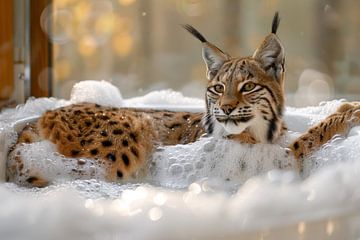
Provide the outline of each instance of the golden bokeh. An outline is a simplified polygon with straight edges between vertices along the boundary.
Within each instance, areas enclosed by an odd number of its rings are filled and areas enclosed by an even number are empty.
[[[70,76],[72,69],[70,62],[66,59],[59,59],[58,61],[57,59],[54,70],[55,78],[57,81],[61,81],[66,79]]]
[[[116,16],[115,25],[114,29],[115,31],[120,33],[129,32],[134,28],[134,25],[131,19],[121,16]]]
[[[119,34],[114,36],[112,40],[112,46],[115,52],[118,56],[123,57],[128,56],[131,51],[133,47],[133,40],[132,36],[128,33],[124,33],[126,34]]]
[[[80,22],[82,21],[90,15],[91,9],[91,2],[89,1],[80,1],[73,7],[73,11],[76,19],[79,23]]]
[[[136,0],[118,0],[119,4],[124,6],[128,6],[134,3]]]
[[[306,226],[305,222],[299,222],[297,230],[298,230],[299,235],[303,235],[304,234],[306,230]]]
[[[92,36],[87,35],[83,37],[78,41],[78,50],[81,56],[85,57],[89,57],[93,55],[96,51],[97,50],[97,46],[96,41]]]
[[[57,0],[55,1],[53,1],[54,6],[55,10],[57,8],[63,8],[67,7],[76,1],[74,0],[60,0],[62,1]]]
[[[113,31],[115,23],[115,16],[112,14],[107,14],[109,15],[104,15],[98,18],[95,23],[95,30],[96,34],[109,34]]]

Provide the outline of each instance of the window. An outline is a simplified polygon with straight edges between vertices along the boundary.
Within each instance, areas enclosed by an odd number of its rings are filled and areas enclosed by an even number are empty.
[[[1,21],[5,23],[0,36],[1,86],[0,97],[2,102],[23,102],[28,96],[54,96],[60,98],[68,98],[73,84],[81,80],[94,79],[110,81],[119,88],[125,97],[142,95],[152,90],[171,88],[190,96],[202,98],[206,84],[204,64],[201,57],[201,44],[182,29],[179,24],[186,23],[194,25],[211,41],[234,56],[250,56],[270,29],[271,20],[275,11],[279,11],[282,19],[278,33],[286,51],[286,88],[288,105],[303,106],[334,98],[356,99],[360,89],[360,53],[358,28],[360,20],[357,10],[360,4],[351,0],[305,1],[290,2],[285,0],[272,1],[196,0],[54,0],[0,1]]]

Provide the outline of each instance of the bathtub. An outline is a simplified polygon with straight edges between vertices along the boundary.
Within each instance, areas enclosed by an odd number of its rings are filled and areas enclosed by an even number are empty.
[[[286,144],[313,124],[319,121],[335,110],[342,100],[336,100],[322,103],[318,106],[303,108],[286,108],[285,116],[290,132],[280,145],[261,144],[252,147],[206,136],[193,144],[170,146],[159,149],[149,161],[150,172],[146,178],[124,183],[109,183],[95,179],[71,180],[60,179],[48,187],[41,189],[30,189],[5,182],[5,172],[7,152],[16,139],[17,134],[28,122],[35,121],[44,111],[73,103],[87,101],[119,107],[145,107],[163,109],[198,111],[203,110],[202,100],[186,98],[179,93],[168,90],[153,92],[142,97],[130,99],[122,99],[120,94],[113,86],[103,82],[85,81],[74,87],[70,101],[51,98],[31,99],[22,106],[4,111],[0,115],[0,169],[3,182],[0,185],[0,239],[360,239],[360,233],[360,160],[360,127],[354,127],[346,138],[338,136],[331,141],[305,161],[305,176],[300,176],[296,173],[292,160],[283,157]],[[33,161],[49,158],[51,149],[47,149],[49,142],[42,145],[34,146],[29,150]],[[247,168],[241,167],[244,162]]]

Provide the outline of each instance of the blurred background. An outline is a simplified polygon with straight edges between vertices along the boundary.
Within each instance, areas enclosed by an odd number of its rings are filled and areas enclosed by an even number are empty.
[[[4,61],[4,50],[8,49],[5,41],[13,41],[12,63],[1,68],[7,70],[12,67],[13,74],[1,75],[1,87],[0,91],[3,101],[18,103],[30,96],[53,96],[59,98],[69,98],[72,86],[78,81],[88,79],[104,79],[119,87],[124,97],[139,96],[153,90],[166,89],[170,88],[182,92],[187,96],[203,98],[206,82],[204,64],[201,57],[201,44],[179,26],[187,22],[201,31],[208,40],[233,56],[250,56],[270,30],[271,23],[275,10],[280,12],[281,22],[278,34],[286,50],[286,82],[287,104],[291,106],[304,106],[317,104],[322,101],[337,98],[360,99],[360,0],[305,0],[299,1],[277,0],[99,0],[0,0],[0,9],[11,9],[12,25],[5,24],[12,32],[11,40],[0,41],[0,61]],[[6,30],[0,28],[1,34]]]

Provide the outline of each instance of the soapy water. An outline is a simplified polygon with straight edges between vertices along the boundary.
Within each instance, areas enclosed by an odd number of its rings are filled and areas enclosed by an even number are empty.
[[[290,130],[279,145],[261,144],[252,146],[239,144],[231,141],[205,137],[192,144],[171,146],[159,148],[149,162],[149,172],[147,178],[125,183],[109,183],[102,181],[100,169],[88,159],[80,159],[84,173],[83,179],[71,181],[72,162],[56,153],[51,143],[44,141],[23,146],[22,153],[28,164],[34,164],[56,183],[42,189],[29,189],[20,187],[12,183],[4,183],[0,185],[1,198],[0,213],[0,233],[3,239],[133,239],[235,239],[252,231],[266,229],[268,235],[271,228],[303,222],[332,218],[359,210],[360,150],[360,127],[354,127],[346,138],[338,136],[305,160],[305,178],[300,178],[295,172],[294,160],[285,156],[285,147],[302,132],[334,111],[342,101],[323,102],[320,106],[304,108],[286,108],[285,118]],[[84,81],[74,87],[70,101],[51,99],[31,99],[23,106],[3,111],[0,117],[0,148],[1,172],[3,177],[7,151],[16,139],[15,123],[27,118],[41,115],[44,111],[73,103],[87,101],[116,106],[137,106],[161,109],[171,105],[174,110],[193,109],[203,109],[202,100],[183,98],[181,94],[169,91],[154,92],[144,97],[126,100],[122,99],[120,94],[111,84],[91,81]],[[294,232],[290,231],[288,237],[293,238],[298,236],[299,232],[297,227]],[[340,237],[341,232],[333,230],[331,236]],[[358,236],[359,232],[354,230],[351,236]],[[84,180],[90,177],[95,179]]]
[[[154,153],[152,160],[149,162],[150,176],[147,180],[153,182],[157,185],[174,188],[183,188],[194,182],[210,177],[221,182],[222,186],[230,185],[238,186],[242,184],[251,177],[256,175],[263,174],[272,169],[291,170],[295,170],[294,159],[286,155],[286,149],[278,145],[261,144],[253,145],[241,145],[235,142],[227,140],[208,137],[210,138],[203,138],[194,143],[186,145],[178,145],[166,147]]]

